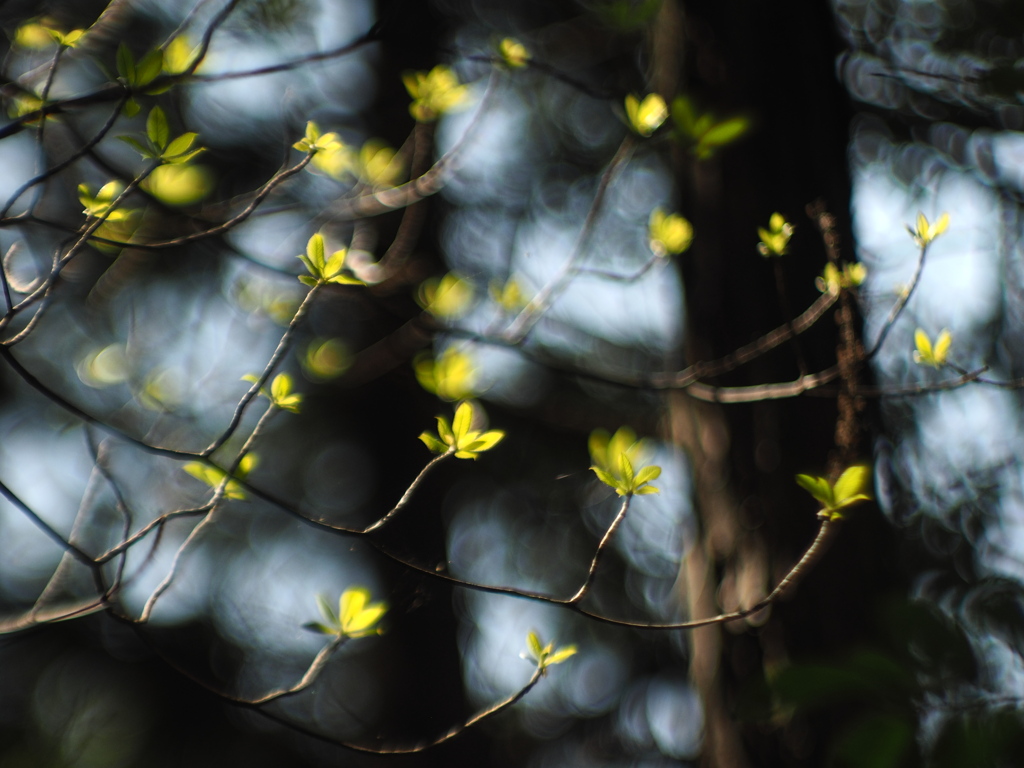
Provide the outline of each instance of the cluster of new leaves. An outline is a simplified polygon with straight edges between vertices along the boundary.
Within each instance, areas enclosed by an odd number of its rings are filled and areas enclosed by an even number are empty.
[[[577,648],[574,644],[560,647],[556,649],[553,641],[544,645],[536,633],[532,631],[527,634],[527,650],[520,656],[534,664],[543,675],[549,667],[563,662],[577,653]]]
[[[661,208],[656,208],[651,214],[648,227],[649,235],[649,247],[654,254],[659,257],[666,257],[670,255],[678,255],[689,249],[693,239],[693,228],[689,221],[679,214],[666,214]]]
[[[123,221],[131,217],[133,212],[127,209],[115,208],[125,190],[125,185],[118,181],[110,181],[104,185],[94,194],[90,191],[89,186],[83,183],[78,186],[78,197],[84,207],[83,211],[87,216],[111,222]]]
[[[258,456],[253,453],[248,453],[240,459],[234,478],[229,476],[223,470],[205,463],[196,461],[185,463],[183,470],[210,487],[216,489],[223,485],[223,496],[228,499],[237,500],[244,500],[247,496],[238,480],[244,480],[258,462]]]
[[[819,517],[832,521],[841,520],[844,516],[843,510],[862,501],[870,501],[871,477],[872,473],[870,465],[858,464],[847,468],[833,484],[823,477],[800,474],[796,476],[797,483],[821,503],[822,507],[818,513]]]
[[[643,137],[649,137],[662,125],[668,116],[668,108],[663,98],[658,94],[651,93],[641,100],[636,96],[631,94],[625,98],[625,108],[628,124],[637,134]]]
[[[758,251],[763,257],[786,255],[788,248],[789,242],[795,230],[794,226],[786,220],[780,213],[776,212],[770,216],[768,229],[758,227],[759,240]]]
[[[480,453],[491,449],[504,438],[505,434],[502,430],[486,430],[483,411],[469,401],[461,403],[456,409],[453,420],[449,423],[445,416],[437,416],[437,435],[424,431],[418,438],[432,451],[441,455],[452,454],[457,458],[468,459],[477,459]]]
[[[823,293],[838,295],[842,289],[849,289],[859,287],[866,280],[867,274],[866,266],[862,263],[844,263],[841,269],[830,262],[825,267],[823,274],[815,279],[816,287]]]
[[[946,365],[948,356],[952,341],[952,337],[949,329],[943,329],[938,336],[933,344],[924,330],[919,327],[915,333],[914,339],[916,348],[913,354],[914,360],[917,364],[930,366],[937,369]]]
[[[683,143],[691,146],[693,154],[700,160],[708,159],[719,149],[739,140],[750,129],[750,122],[747,117],[735,116],[719,120],[713,113],[699,111],[692,100],[686,95],[680,95],[672,100],[671,114],[675,127],[675,137]]]
[[[460,401],[468,399],[477,393],[476,369],[472,356],[452,346],[447,348],[439,357],[433,358],[425,354],[417,357],[414,363],[414,370],[417,380],[424,389],[445,401]]]
[[[469,95],[467,86],[460,83],[455,73],[446,66],[438,65],[428,72],[410,72],[403,75],[403,83],[413,100],[409,108],[410,114],[419,122],[432,122],[444,113],[467,106]]]
[[[337,612],[328,599],[322,595],[317,595],[317,603],[324,621],[306,623],[303,628],[322,634],[340,638],[359,638],[383,633],[378,623],[387,611],[387,604],[383,602],[371,603],[370,591],[364,587],[350,587],[344,591],[340,597]]]
[[[590,437],[588,446],[593,464],[590,468],[602,482],[614,489],[619,496],[643,495],[657,493],[659,489],[648,484],[660,476],[662,470],[658,465],[638,466],[644,461],[649,447],[628,427],[622,426],[612,435],[601,429],[595,430]]]
[[[154,106],[148,115],[145,135],[141,140],[133,136],[125,135],[118,138],[133,147],[143,158],[174,165],[187,163],[205,150],[201,147],[192,148],[198,136],[197,132],[184,132],[172,140],[170,136],[170,130],[167,118],[162,108]]]
[[[301,394],[293,392],[293,384],[291,376],[283,373],[276,375],[271,384],[270,389],[260,388],[259,393],[270,400],[274,407],[295,413],[299,412],[303,398]],[[242,380],[255,384],[260,378],[252,374],[243,375]]]
[[[305,253],[297,256],[306,267],[309,273],[298,278],[301,282],[312,287],[329,284],[344,285],[364,285],[363,281],[355,277],[346,266],[346,259],[349,251],[345,248],[335,251],[327,258],[324,239],[320,233],[316,233],[308,240]]]
[[[916,222],[916,228],[907,227],[907,229],[919,247],[926,247],[947,230],[950,222],[950,217],[948,213],[943,213],[934,224],[930,223],[923,213],[919,213]]]

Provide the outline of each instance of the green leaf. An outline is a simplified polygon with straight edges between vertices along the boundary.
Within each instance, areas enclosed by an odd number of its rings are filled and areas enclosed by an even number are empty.
[[[116,68],[119,75],[130,85],[135,85],[136,69],[133,55],[125,43],[121,42],[118,47],[116,55]]]
[[[163,110],[159,106],[155,106],[150,112],[147,121],[147,136],[154,146],[162,152],[167,148],[169,137],[169,128],[166,116]]]
[[[491,430],[480,435],[468,446],[466,446],[466,450],[477,452],[489,450],[499,443],[505,437],[505,432],[500,430]]]
[[[733,117],[718,123],[709,128],[700,138],[700,143],[712,147],[718,147],[733,142],[745,133],[750,128],[750,121],[744,117]]]
[[[240,478],[244,478],[254,469],[258,462],[258,456],[254,453],[248,453],[243,457],[239,463],[236,475]]]
[[[678,129],[685,134],[692,137],[694,133],[694,127],[696,120],[696,114],[692,103],[688,97],[681,95],[672,100],[671,111],[672,118]]]
[[[200,147],[190,152],[175,156],[168,156],[163,158],[166,163],[173,165],[181,165],[189,162],[198,155],[205,151],[205,148]]]
[[[339,617],[342,627],[347,627],[362,610],[369,599],[369,590],[362,587],[353,587],[346,590],[341,596],[339,603]]]
[[[636,495],[646,495],[658,493],[660,492],[660,489],[654,486],[646,485],[635,490],[634,493]]]
[[[292,384],[291,377],[283,373],[277,375],[274,379],[271,385],[271,395],[273,400],[277,401],[288,396],[290,393]]]
[[[306,253],[308,258],[307,264],[316,269],[311,269],[315,276],[322,277],[325,266],[325,252],[324,239],[320,233],[316,233],[310,237],[307,243]]]
[[[327,626],[318,622],[307,622],[301,626],[304,629],[327,635],[337,635],[338,630]]]
[[[631,463],[625,451],[619,454],[619,467],[622,478],[621,489],[626,492],[631,492],[634,488],[634,471]]]
[[[136,68],[135,79],[135,85],[140,86],[144,86],[148,84],[161,74],[163,67],[163,60],[164,54],[162,49],[157,48],[144,56],[139,62]]]
[[[854,465],[845,470],[835,484],[833,491],[836,508],[848,505],[859,500],[870,500],[869,490],[871,486],[871,467],[866,465]]]
[[[363,631],[374,626],[384,614],[387,609],[385,604],[381,603],[368,606],[355,615],[349,623],[345,625],[346,632],[350,634]]]
[[[656,479],[660,476],[662,471],[659,465],[650,465],[642,468],[637,474],[635,480],[636,486],[640,486],[652,480]]]
[[[618,488],[619,484],[618,480],[609,473],[602,469],[596,466],[591,466],[590,469],[595,472],[599,480],[605,484],[613,488]]]
[[[541,658],[543,653],[543,649],[538,635],[534,632],[530,631],[527,637],[527,644],[529,651],[533,658],[539,661]]]
[[[152,148],[144,144],[136,138],[132,136],[125,135],[116,137],[119,140],[123,141],[137,151],[143,158],[152,159],[156,156]]]
[[[187,132],[182,134],[169,143],[164,152],[164,157],[169,158],[180,155],[188,151],[199,135],[195,132]]]
[[[575,644],[571,645],[565,646],[550,654],[546,659],[546,666],[549,666],[561,663],[577,653],[577,648]]]
[[[428,432],[425,431],[419,435],[419,439],[425,444],[428,449],[436,453],[444,453],[448,451],[448,446],[441,442],[439,439]]]
[[[467,402],[463,402],[456,410],[452,425],[452,429],[456,440],[461,437],[466,435],[470,432],[473,416],[473,407]]]
[[[824,478],[807,475],[799,474],[796,477],[796,482],[813,496],[817,500],[829,508],[834,508],[834,499],[832,489],[828,481]]]
[[[342,595],[339,602],[339,620],[341,632],[351,637],[361,637],[372,633],[372,629],[387,610],[386,604],[382,602],[367,606],[370,596],[369,590],[363,587],[353,587],[346,590]]]
[[[189,462],[182,467],[185,472],[209,486],[214,487],[219,483],[223,476],[219,471],[199,462]]]
[[[447,445],[454,445],[456,441],[456,438],[449,423],[445,417],[439,416],[436,418],[438,425],[438,435]]]
[[[322,614],[329,624],[340,628],[339,619],[332,606],[330,601],[322,594],[318,594],[316,597],[317,604]]]
[[[125,103],[122,109],[122,114],[127,117],[131,118],[138,114],[141,109],[140,105],[134,98],[130,98]]]

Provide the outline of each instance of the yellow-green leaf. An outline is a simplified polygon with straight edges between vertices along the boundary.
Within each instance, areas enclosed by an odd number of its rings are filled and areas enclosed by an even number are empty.
[[[668,116],[668,109],[663,97],[656,93],[646,95],[642,101],[632,94],[628,95],[625,100],[625,109],[630,127],[640,136],[647,137],[660,127]]]

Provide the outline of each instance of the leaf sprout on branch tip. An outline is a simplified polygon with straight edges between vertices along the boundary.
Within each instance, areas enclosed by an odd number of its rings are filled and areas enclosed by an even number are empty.
[[[328,284],[365,285],[365,283],[357,278],[343,273],[347,252],[346,248],[336,251],[328,258],[326,257],[324,239],[319,232],[310,237],[306,249],[306,253],[297,256],[307,268],[309,275],[301,275],[298,279],[306,285],[313,286]]]
[[[294,149],[310,154],[333,151],[345,146],[334,132],[322,133],[317,123],[313,121],[307,121],[304,137],[292,145]]]
[[[644,97],[642,101],[636,96],[632,94],[625,96],[625,109],[629,127],[636,133],[643,137],[650,137],[664,122],[668,116],[668,109],[663,97],[655,92]]]
[[[521,43],[513,38],[504,38],[498,46],[499,54],[506,65],[511,68],[522,68],[527,65],[531,57],[529,50]]]
[[[675,129],[674,134],[677,139],[691,145],[694,154],[698,160],[705,160],[713,156],[716,150],[740,139],[750,129],[751,121],[745,116],[734,116],[719,120],[710,112],[698,112],[695,104],[688,96],[681,94],[672,100],[671,113]]]
[[[466,106],[468,98],[468,86],[461,84],[453,71],[448,66],[438,65],[428,72],[410,72],[403,75],[403,82],[413,101],[409,108],[410,114],[419,122],[432,122],[446,112]]]
[[[133,147],[144,158],[174,165],[186,164],[206,149],[202,147],[192,148],[198,136],[197,132],[185,132],[172,140],[166,115],[160,106],[155,106],[150,112],[147,119],[144,141],[140,140],[133,136],[125,135],[117,138]]]
[[[460,404],[456,410],[451,425],[444,416],[437,416],[437,436],[425,430],[418,438],[432,451],[439,454],[454,453],[456,458],[469,459],[477,459],[480,453],[491,449],[504,438],[505,432],[497,430],[474,429],[474,422],[484,422],[483,410],[477,410],[470,400]]]
[[[908,225],[907,229],[919,247],[925,247],[948,229],[950,218],[949,213],[943,213],[934,224],[930,224],[924,214],[919,212],[917,218],[916,225],[916,229],[911,229]]]
[[[648,232],[650,249],[656,256],[664,258],[669,255],[678,255],[689,249],[693,238],[693,228],[690,222],[682,216],[677,214],[666,214],[661,208],[657,208],[652,211],[649,220]]]
[[[189,462],[183,466],[184,471],[212,488],[217,488],[225,479],[226,473],[219,469],[200,462]],[[238,468],[235,474],[237,478],[244,479],[256,465],[258,461],[257,454],[249,453],[244,456],[239,463]],[[240,484],[234,479],[229,479],[226,484],[224,494],[226,498],[234,500],[243,500],[247,497]]]
[[[624,425],[611,437],[606,430],[600,429],[593,431],[589,440],[589,450],[593,464],[590,468],[602,482],[614,489],[619,496],[652,494],[660,491],[648,483],[661,475],[661,467],[653,465],[636,468],[643,459],[646,452],[646,442],[638,439],[632,429]]]
[[[75,29],[64,33],[51,26],[53,20],[45,17],[28,22],[18,27],[14,33],[12,41],[15,46],[30,50],[41,50],[50,46],[54,43],[67,48],[73,48],[78,45],[86,31],[85,29]]]
[[[292,392],[292,377],[284,372],[274,377],[269,391],[265,388],[259,389],[259,394],[268,398],[275,407],[295,413],[299,413],[303,395]],[[258,377],[248,373],[240,379],[254,384],[258,381]]]
[[[479,392],[476,382],[476,367],[472,356],[453,347],[449,347],[436,360],[425,353],[414,360],[414,370],[417,380],[424,389],[445,401],[459,401],[467,399]]]
[[[789,242],[795,230],[794,225],[788,222],[781,213],[775,212],[770,216],[768,229],[758,228],[760,240],[757,247],[760,254],[765,257],[786,255]]]
[[[316,600],[324,621],[306,623],[303,628],[323,634],[337,637],[358,638],[376,634],[382,634],[383,630],[377,625],[387,610],[386,602],[369,603],[370,591],[364,587],[351,587],[343,592],[339,600],[339,610],[335,612],[329,601],[322,595],[317,595]]]
[[[916,348],[913,354],[914,361],[919,365],[926,365],[937,369],[947,364],[947,360],[952,340],[951,332],[946,328],[940,332],[933,345],[926,332],[919,327],[915,333],[914,339]]]
[[[828,262],[825,267],[823,274],[815,279],[815,284],[819,291],[835,295],[839,293],[841,289],[847,289],[860,286],[867,278],[867,269],[865,265],[859,262],[855,263],[844,263],[842,271],[832,263]]]
[[[845,514],[840,511],[859,502],[872,500],[871,489],[871,466],[864,464],[849,466],[832,486],[826,478],[801,474],[796,475],[796,482],[823,505],[817,514],[820,518],[832,521],[842,520]]]
[[[536,633],[532,631],[527,634],[527,650],[520,654],[521,658],[530,661],[535,664],[542,674],[551,666],[565,661],[577,653],[577,648],[574,644],[555,649],[553,641],[544,646]]]
[[[86,184],[79,184],[78,189],[79,200],[84,207],[83,213],[90,217],[103,218],[108,222],[122,221],[133,215],[134,211],[122,208],[112,210],[111,208],[115,200],[121,195],[125,188],[120,181],[110,181],[104,185],[93,195]]]

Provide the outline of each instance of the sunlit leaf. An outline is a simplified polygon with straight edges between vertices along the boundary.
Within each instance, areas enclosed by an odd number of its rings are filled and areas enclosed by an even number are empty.
[[[644,97],[642,101],[632,94],[628,95],[625,99],[625,107],[628,123],[634,132],[643,137],[648,137],[663,124],[669,114],[667,106],[662,96],[656,93],[651,93]]]
[[[667,214],[658,207],[651,214],[648,227],[649,245],[655,255],[661,257],[681,254],[689,248],[693,238],[693,228],[689,221],[680,215],[676,214]]]
[[[953,338],[947,328],[942,330],[933,345],[926,332],[919,327],[914,334],[915,348],[913,359],[917,364],[930,366],[937,369],[947,364],[948,356]]]
[[[468,87],[459,83],[457,76],[451,69],[443,65],[438,65],[428,72],[410,72],[403,75],[403,82],[413,101],[409,109],[411,114],[417,121],[424,122],[434,121],[445,112],[464,107],[468,99]]]
[[[647,484],[661,475],[661,468],[655,465],[640,466],[648,451],[645,441],[639,440],[631,428],[623,426],[611,436],[603,429],[594,430],[589,437],[588,446],[593,464],[590,468],[601,482],[613,488],[619,496],[634,495],[643,495],[658,492],[658,489]]]
[[[950,221],[950,217],[948,213],[943,213],[940,217],[934,224],[930,224],[924,214],[919,212],[916,221],[916,229],[907,228],[916,243],[921,248],[926,247],[936,238],[947,231]]]
[[[164,53],[161,49],[157,48],[144,56],[138,63],[136,69],[134,85],[139,86],[145,86],[151,82],[162,73]]]
[[[526,66],[531,56],[529,50],[520,42],[512,38],[504,38],[499,45],[499,54],[506,65],[512,68],[521,68]]]
[[[847,467],[833,486],[826,478],[802,474],[796,476],[796,482],[807,491],[822,505],[819,516],[833,521],[842,519],[843,515],[841,510],[860,502],[873,499],[870,493],[872,471],[870,465],[860,464]]]
[[[136,71],[134,58],[128,46],[122,41],[118,47],[116,55],[116,69],[118,74],[129,84],[134,84]]]
[[[456,410],[454,419],[451,425],[444,416],[437,416],[437,437],[427,432],[422,433],[419,438],[431,451],[441,454],[452,453],[459,459],[477,459],[480,453],[490,450],[504,438],[505,434],[502,430],[484,431],[480,429],[473,429],[474,423],[482,423],[486,420],[483,412],[469,400],[460,404]]]
[[[794,226],[786,220],[781,214],[776,212],[771,215],[768,229],[758,227],[758,233],[760,240],[757,247],[760,254],[766,257],[773,256],[777,257],[787,254],[789,242],[795,230]],[[832,285],[828,282],[827,286]]]
[[[428,391],[447,401],[459,401],[478,394],[476,366],[472,356],[454,347],[449,347],[435,360],[426,355],[418,356],[414,362],[414,370],[418,382]]]
[[[182,207],[193,205],[205,199],[213,189],[213,179],[208,169],[201,165],[186,165],[173,164],[158,166],[141,185],[152,196],[169,206]]]
[[[473,284],[457,273],[451,272],[440,278],[432,278],[422,282],[417,295],[417,301],[423,309],[438,318],[446,320],[460,317],[469,311],[474,295]]]

